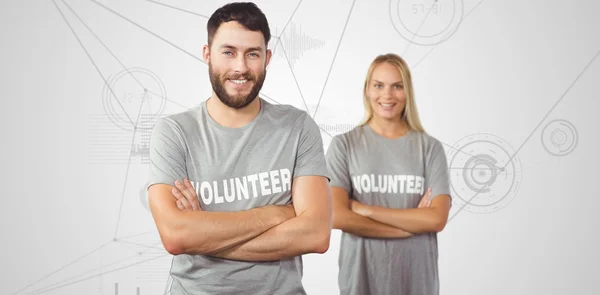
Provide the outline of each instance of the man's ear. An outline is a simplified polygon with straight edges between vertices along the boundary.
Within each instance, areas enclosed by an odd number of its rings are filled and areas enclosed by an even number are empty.
[[[267,49],[266,54],[266,59],[265,68],[268,67],[270,60],[272,56],[272,51],[269,49]]]
[[[204,61],[208,64],[210,59],[210,49],[208,45],[204,45],[203,48],[203,53],[202,53]]]

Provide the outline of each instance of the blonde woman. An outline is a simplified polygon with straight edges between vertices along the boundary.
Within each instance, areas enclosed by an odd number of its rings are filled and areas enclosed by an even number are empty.
[[[404,60],[395,54],[385,54],[377,57],[370,65],[364,86],[364,104],[366,116],[363,123],[349,132],[333,137],[326,156],[331,179],[334,209],[333,228],[343,231],[340,250],[338,282],[341,294],[370,294],[439,295],[437,232],[444,230],[451,204],[447,163],[443,147],[439,141],[425,132],[420,122],[415,102],[410,72]]]

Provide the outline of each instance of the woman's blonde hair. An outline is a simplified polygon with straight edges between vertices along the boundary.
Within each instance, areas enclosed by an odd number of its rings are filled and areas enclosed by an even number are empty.
[[[398,54],[389,53],[387,54],[377,56],[372,62],[368,70],[363,89],[363,100],[365,112],[365,117],[359,126],[369,123],[373,116],[373,111],[367,93],[374,69],[379,65],[383,63],[387,63],[397,68],[402,77],[403,87],[406,97],[406,102],[405,107],[401,114],[401,119],[407,122],[409,129],[413,131],[425,132],[420,121],[414,98],[414,93],[412,83],[411,74],[407,64]]]

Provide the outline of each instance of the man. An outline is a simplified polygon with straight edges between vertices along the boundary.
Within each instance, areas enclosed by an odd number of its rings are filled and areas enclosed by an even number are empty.
[[[208,21],[208,44],[203,49],[203,57],[209,66],[210,79],[213,89],[212,96],[195,109],[161,118],[153,129],[150,147],[150,182],[148,189],[150,208],[164,246],[174,257],[170,272],[173,279],[170,294],[305,294],[302,284],[302,255],[308,253],[324,253],[328,250],[331,228],[331,198],[323,146],[318,127],[306,113],[291,106],[273,105],[258,97],[272,52],[266,48],[271,37],[267,19],[260,9],[251,3],[232,3],[219,8]]]

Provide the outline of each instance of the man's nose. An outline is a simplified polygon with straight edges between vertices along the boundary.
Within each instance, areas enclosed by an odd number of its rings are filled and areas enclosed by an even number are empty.
[[[249,69],[247,63],[246,57],[243,55],[238,55],[240,56],[236,57],[234,64],[234,71],[241,73],[246,73],[248,70]]]

